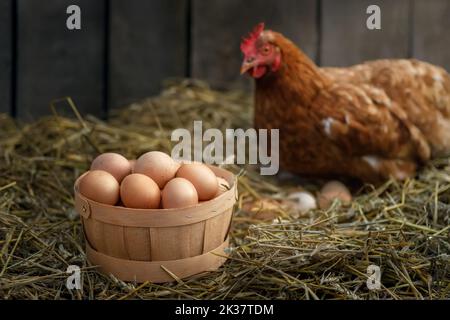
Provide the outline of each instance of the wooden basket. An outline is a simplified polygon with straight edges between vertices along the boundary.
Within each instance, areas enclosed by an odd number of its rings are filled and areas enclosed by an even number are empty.
[[[227,255],[224,249],[228,246],[228,235],[237,194],[236,180],[233,174],[221,168],[210,166],[216,175],[223,178],[229,182],[231,189],[216,198],[191,207],[179,209],[133,209],[122,207],[105,205],[88,199],[79,193],[78,185],[81,177],[75,182],[75,208],[80,215],[86,240],[86,251],[87,257],[91,264],[99,266],[100,271],[107,274],[112,274],[121,280],[141,282],[149,281],[159,283],[174,281],[177,277],[181,279],[203,272],[215,270],[221,266],[226,260]]]

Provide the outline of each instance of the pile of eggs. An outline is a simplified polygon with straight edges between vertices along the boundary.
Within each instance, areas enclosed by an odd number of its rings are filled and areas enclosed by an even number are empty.
[[[338,181],[330,181],[325,184],[317,194],[317,201],[315,196],[311,192],[305,191],[295,192],[289,195],[289,199],[294,201],[295,207],[300,213],[305,213],[318,207],[323,210],[327,210],[333,205],[334,201],[338,200],[341,204],[346,205],[350,204],[352,200],[352,195],[348,188],[342,183]]]
[[[130,208],[139,209],[163,209],[180,208],[195,205],[202,202],[210,200],[222,194],[230,188],[228,182],[224,179],[216,176],[208,166],[200,163],[179,163],[163,152],[153,151],[141,155],[137,160],[129,160],[121,155],[114,153],[104,153],[95,158],[90,167],[90,171],[83,176],[79,183],[79,190],[82,195],[91,200],[108,205],[119,205]]]

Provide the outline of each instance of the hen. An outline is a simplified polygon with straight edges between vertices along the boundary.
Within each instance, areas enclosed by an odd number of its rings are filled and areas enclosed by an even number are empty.
[[[279,33],[264,29],[264,24],[259,24],[241,44],[244,60],[241,71],[255,78],[255,128],[260,129],[280,129],[280,168],[302,175],[329,176],[350,176],[366,182],[378,183],[389,178],[404,179],[414,175],[418,166],[431,158],[450,154],[450,76],[444,69],[427,63],[415,60],[377,60],[346,68],[319,68],[296,45]]]

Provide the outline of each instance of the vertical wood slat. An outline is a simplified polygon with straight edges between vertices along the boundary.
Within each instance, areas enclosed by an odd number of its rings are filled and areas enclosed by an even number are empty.
[[[92,248],[96,250],[107,254],[114,257],[125,259],[130,259],[126,238],[125,227],[113,225],[103,223],[91,218],[88,219],[84,219],[84,226],[86,233],[87,239]],[[142,242],[137,245],[144,245]],[[134,254],[135,250],[130,252]]]
[[[222,226],[222,233],[221,242],[223,242],[229,234],[227,233],[230,231],[232,222],[233,214],[233,209],[231,209],[230,212],[224,214],[224,223]]]
[[[413,53],[416,58],[442,66],[450,73],[450,1],[446,0],[435,0],[431,1],[421,0],[414,0],[414,16]]]
[[[105,1],[79,0],[18,0],[18,40],[17,113],[20,118],[27,120],[50,113],[49,102],[53,99],[67,96],[71,96],[81,112],[102,116],[104,91],[105,21]],[[66,21],[69,16],[66,12],[67,7],[72,4],[79,5],[81,9],[81,30],[67,30]],[[66,105],[60,109],[70,110]]]
[[[226,212],[208,220],[205,223],[205,229],[203,245],[203,253],[206,253],[215,249],[221,245],[224,242],[227,230],[231,219],[232,213],[232,208]]]
[[[151,261],[151,248],[150,233],[148,228],[139,228],[125,227],[124,232],[125,243],[128,254],[130,260],[143,261]]]
[[[169,77],[182,77],[186,75],[188,32],[187,20],[188,14],[188,0],[154,0],[150,1],[132,0],[125,1],[121,0],[111,0],[110,9],[111,14],[110,25],[110,43],[109,102],[111,108],[120,107],[135,101],[159,93],[161,81]]]
[[[123,259],[129,259],[129,255],[127,249],[126,242],[124,236],[124,228],[126,227],[116,225],[104,224],[103,229],[103,233],[102,235],[105,240],[104,242],[105,248],[105,253],[111,256]]]
[[[385,58],[406,58],[409,54],[409,0],[380,0],[375,2],[370,0],[344,0],[340,1],[330,0],[322,0],[322,16],[321,63],[325,66],[347,66],[369,60]],[[381,12],[381,30],[369,30],[366,26],[366,21],[369,16],[366,12],[367,7],[372,4],[380,5]]]
[[[252,82],[247,78],[240,76],[239,71],[242,60],[242,55],[239,48],[241,37],[249,33],[258,22],[266,22],[266,28],[281,32],[296,43],[312,58],[316,57],[318,40],[316,19],[317,13],[317,0],[285,0],[281,1],[263,0],[250,0],[246,1],[236,0],[212,0],[208,1],[198,0],[192,0],[193,5],[192,12],[192,75],[197,78],[204,79],[214,86],[219,87],[237,87],[248,86]]]
[[[163,261],[181,259],[190,257],[202,254],[203,246],[203,238],[205,225],[204,221],[193,224],[184,226],[160,228],[150,228],[150,234],[152,257],[151,257],[153,261]]]
[[[12,65],[13,61],[12,54],[13,50],[12,45],[12,25],[13,21],[12,12],[13,0],[0,0],[0,72],[0,113],[10,113],[12,105],[11,89],[12,83],[11,84],[12,76]]]
[[[104,241],[103,232],[103,228],[104,224],[94,219],[84,219],[85,237],[86,235],[87,240],[93,249],[94,249],[101,252],[105,252],[105,248],[106,248]]]

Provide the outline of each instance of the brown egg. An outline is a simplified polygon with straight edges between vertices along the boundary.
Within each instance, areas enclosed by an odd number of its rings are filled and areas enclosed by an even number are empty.
[[[131,173],[131,167],[130,162],[126,158],[119,154],[115,153],[104,153],[95,158],[91,165],[90,170],[102,170],[107,172],[113,175],[120,184],[124,177]]]
[[[115,177],[109,173],[105,171],[97,170],[89,171],[81,180],[79,184],[79,190],[81,194],[87,198],[97,202],[109,205],[115,205],[119,200],[119,184]]]
[[[157,151],[153,151],[144,154],[138,158],[134,167],[134,173],[140,173],[145,175],[153,179],[158,185],[160,189],[163,189],[166,183],[174,177],[180,165],[174,161],[171,157],[166,154],[162,152]]]
[[[198,195],[196,190],[193,184],[187,180],[183,178],[174,178],[167,183],[162,192],[162,205],[164,209],[180,208],[198,204]]]
[[[196,163],[191,164],[183,164],[179,169],[176,174],[177,178],[178,177],[184,178],[188,180],[193,184],[197,191],[200,201],[209,200],[214,198],[218,191],[218,182],[216,176],[213,171],[204,164]]]
[[[158,186],[152,179],[145,175],[141,174],[131,174],[124,178],[121,184],[120,189],[120,196],[122,201],[125,206],[129,208],[150,209],[154,209],[159,208],[161,194]]]
[[[216,197],[217,197],[229,190],[230,190],[230,185],[227,180],[223,179],[225,178],[217,177],[218,185],[218,190],[215,196]]]
[[[318,204],[321,209],[328,209],[332,204],[335,199],[339,199],[342,204],[348,204],[352,201],[352,197],[350,192],[345,185],[338,181],[330,181],[323,186],[318,196]]]

